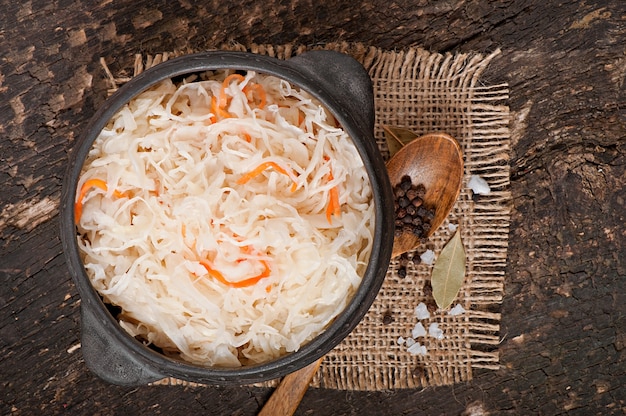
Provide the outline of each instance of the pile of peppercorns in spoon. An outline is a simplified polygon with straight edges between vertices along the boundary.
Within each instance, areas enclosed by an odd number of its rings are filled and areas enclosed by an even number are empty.
[[[404,175],[399,183],[394,187],[395,225],[395,236],[398,237],[404,233],[409,232],[418,237],[422,243],[426,242],[427,236],[431,228],[431,221],[433,220],[435,213],[434,209],[424,206],[424,197],[426,193],[426,187],[422,184],[414,184],[409,175]]]

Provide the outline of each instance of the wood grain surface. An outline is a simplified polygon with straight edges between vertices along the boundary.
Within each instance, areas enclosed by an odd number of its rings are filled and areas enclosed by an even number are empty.
[[[267,400],[273,389],[175,386],[115,387],[98,380],[85,366],[79,347],[79,298],[66,269],[58,233],[58,204],[67,155],[77,135],[106,96],[107,83],[98,59],[105,56],[113,73],[132,65],[133,54],[214,47],[224,42],[317,44],[332,41],[361,42],[385,48],[419,45],[435,52],[489,52],[499,47],[503,51],[490,65],[483,77],[489,83],[508,82],[510,91],[512,141],[511,156],[512,217],[505,299],[501,308],[501,370],[476,372],[471,383],[421,390],[362,392],[309,389],[296,414],[334,415],[493,414],[624,414],[626,403],[626,245],[625,221],[626,145],[626,2],[621,0],[548,2],[535,0],[448,0],[433,2],[419,0],[314,2],[302,0],[216,2],[172,1],[0,1],[0,184],[0,414],[147,415],[255,415]]]

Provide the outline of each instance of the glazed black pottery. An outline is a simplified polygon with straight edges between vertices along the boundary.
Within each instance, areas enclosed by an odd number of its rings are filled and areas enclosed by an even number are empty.
[[[102,379],[118,385],[142,385],[167,377],[205,384],[242,385],[275,379],[302,368],[323,356],[346,337],[362,319],[374,300],[383,282],[391,255],[393,240],[393,204],[391,187],[383,159],[376,145],[373,134],[374,110],[371,80],[362,66],[349,56],[332,51],[311,51],[288,60],[283,60],[242,52],[213,51],[186,56],[170,60],[145,71],[122,86],[95,114],[78,140],[70,157],[68,170],[64,179],[60,212],[62,243],[69,270],[81,298],[81,341],[83,356],[89,368]],[[308,91],[329,109],[354,141],[362,158],[370,179],[375,207],[375,239],[370,260],[361,284],[349,305],[326,330],[298,351],[262,364],[232,368],[203,367],[171,359],[145,346],[126,333],[118,324],[90,283],[80,258],[74,221],[74,205],[77,185],[82,166],[93,143],[110,118],[128,101],[154,84],[165,79],[218,69],[249,70],[276,76]]]

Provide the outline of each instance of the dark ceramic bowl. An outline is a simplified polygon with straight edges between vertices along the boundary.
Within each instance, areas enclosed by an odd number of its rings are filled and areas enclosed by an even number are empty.
[[[63,186],[60,212],[62,243],[69,270],[81,297],[82,352],[88,367],[101,378],[115,384],[126,385],[141,385],[167,377],[208,384],[233,385],[254,383],[278,378],[304,367],[323,356],[344,339],[362,319],[374,300],[383,282],[390,259],[393,242],[393,203],[391,186],[383,159],[373,138],[374,112],[371,80],[362,65],[347,55],[329,51],[315,51],[306,53],[285,61],[249,53],[217,51],[186,56],[168,61],[143,72],[121,87],[95,114],[80,137],[70,157],[68,169]],[[348,305],[327,329],[298,351],[261,364],[232,368],[203,367],[171,359],[145,346],[125,332],[119,325],[91,284],[79,255],[77,232],[74,222],[74,204],[80,172],[93,142],[112,116],[131,99],[156,83],[166,79],[199,72],[218,69],[251,70],[279,77],[307,91],[319,100],[331,112],[354,141],[366,168],[371,184],[375,209],[375,239],[369,263],[359,288]]]

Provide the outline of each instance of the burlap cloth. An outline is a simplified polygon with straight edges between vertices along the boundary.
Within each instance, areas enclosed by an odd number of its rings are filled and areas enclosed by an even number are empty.
[[[451,236],[450,223],[459,226],[467,255],[466,280],[453,306],[459,303],[467,312],[454,316],[445,311],[433,312],[430,319],[421,321],[426,328],[435,321],[443,332],[443,340],[428,336],[417,339],[428,349],[427,355],[410,355],[406,346],[397,344],[398,337],[408,338],[417,321],[413,309],[421,302],[432,304],[432,297],[423,287],[430,277],[432,265],[409,263],[407,277],[398,276],[399,260],[392,260],[384,284],[369,312],[353,332],[326,356],[312,383],[312,387],[352,390],[380,390],[445,385],[471,380],[474,369],[497,369],[499,365],[498,349],[500,313],[506,264],[510,215],[509,168],[509,133],[508,84],[486,85],[481,79],[484,70],[499,51],[486,56],[470,53],[441,55],[417,48],[389,51],[357,44],[338,43],[314,47],[318,49],[333,49],[352,55],[368,70],[374,85],[376,116],[375,137],[384,156],[389,157],[381,125],[409,128],[419,134],[442,131],[454,136],[461,144],[465,160],[465,180],[460,196],[449,218],[427,243],[411,255],[418,256],[429,248],[437,254]],[[134,66],[113,77],[102,59],[113,91],[132,76],[171,57],[195,51],[190,51],[147,56],[137,55]],[[288,58],[306,50],[306,47],[255,45],[247,48],[241,45],[225,45],[215,49],[242,50],[283,58]],[[483,176],[491,186],[491,194],[483,196],[473,195],[466,185],[472,174]],[[174,379],[165,379],[153,384],[196,384]],[[263,384],[275,385],[277,381]]]

